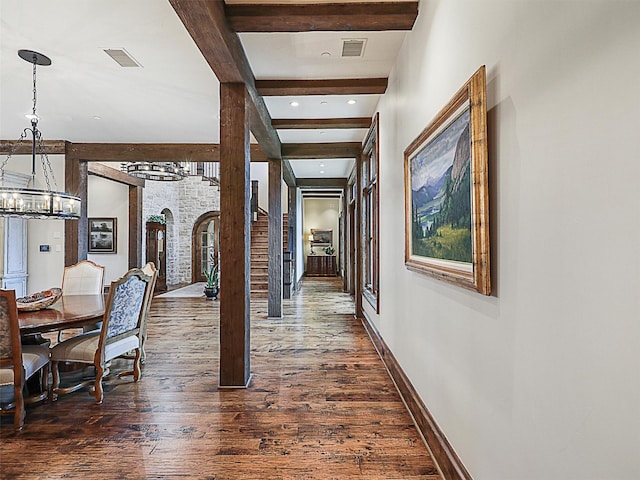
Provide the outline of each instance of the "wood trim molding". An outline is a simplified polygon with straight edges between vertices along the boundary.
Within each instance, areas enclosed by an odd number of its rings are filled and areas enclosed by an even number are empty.
[[[464,466],[451,445],[418,394],[400,365],[373,323],[363,314],[361,321],[379,355],[386,367],[409,411],[414,421],[443,476],[447,480],[472,480],[471,476]]]
[[[225,12],[232,29],[238,32],[294,32],[317,31],[366,31],[411,30],[418,15],[418,1],[409,2],[403,1],[382,3],[378,2],[356,3],[336,0],[333,4],[287,5],[258,4],[234,5],[225,5]]]
[[[337,118],[315,119],[272,119],[272,126],[276,129],[368,129],[371,125],[371,118],[367,117],[356,117],[352,118]]]
[[[256,80],[255,84],[259,93],[264,96],[297,96],[320,95],[354,95],[377,94],[385,94],[388,83],[388,78],[357,78],[355,79],[311,80],[297,80],[289,79],[267,80]]]

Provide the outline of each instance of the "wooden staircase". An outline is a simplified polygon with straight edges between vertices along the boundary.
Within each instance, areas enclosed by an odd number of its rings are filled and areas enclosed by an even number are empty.
[[[262,211],[258,211],[258,216],[256,221],[252,222],[251,231],[251,271],[250,286],[252,298],[268,298],[268,260],[269,256],[268,245],[268,215]],[[288,250],[288,236],[287,215],[283,214],[283,250]]]

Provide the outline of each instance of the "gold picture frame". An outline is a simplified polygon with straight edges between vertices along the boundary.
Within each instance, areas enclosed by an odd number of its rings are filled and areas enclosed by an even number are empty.
[[[405,186],[405,264],[407,268],[487,295],[491,295],[490,264],[488,162],[486,114],[486,70],[482,65],[404,152]]]

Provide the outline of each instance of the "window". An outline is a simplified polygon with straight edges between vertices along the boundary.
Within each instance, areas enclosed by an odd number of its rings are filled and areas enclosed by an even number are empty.
[[[379,114],[376,113],[366,139],[363,151],[362,170],[362,201],[363,263],[362,277],[363,281],[363,295],[378,313],[379,295],[379,238],[378,173],[379,150],[378,141],[378,126]]]

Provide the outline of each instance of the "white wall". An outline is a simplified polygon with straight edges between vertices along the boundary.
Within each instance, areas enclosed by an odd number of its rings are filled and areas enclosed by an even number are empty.
[[[88,198],[87,205],[89,218],[115,217],[117,221],[117,242],[116,253],[87,253],[87,259],[105,267],[104,279],[105,285],[109,285],[113,281],[118,279],[128,271],[129,208],[128,202],[129,186],[92,175],[88,175]]]
[[[640,430],[638,366],[640,362],[640,207],[637,135],[640,112],[640,2],[607,0],[593,1],[506,1],[430,0],[421,2],[418,22],[404,42],[386,94],[380,102],[381,290],[380,316],[367,311],[475,480],[640,479]],[[404,265],[403,151],[480,65],[487,65],[488,87],[493,293],[489,298],[407,270]]]

